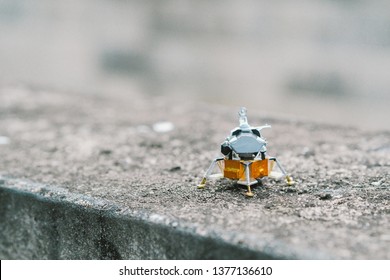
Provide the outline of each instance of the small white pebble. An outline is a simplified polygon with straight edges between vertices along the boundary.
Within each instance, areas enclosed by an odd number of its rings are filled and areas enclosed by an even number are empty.
[[[6,145],[10,143],[10,139],[8,137],[4,136],[0,136],[0,145]]]
[[[371,185],[376,186],[380,186],[382,183],[383,179],[375,182],[372,182]]]
[[[153,130],[156,132],[161,133],[165,133],[173,130],[174,128],[174,127],[173,123],[169,122],[158,122],[154,124],[153,125]]]

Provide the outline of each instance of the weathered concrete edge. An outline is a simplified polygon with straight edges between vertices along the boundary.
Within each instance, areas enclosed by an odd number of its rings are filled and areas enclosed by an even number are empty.
[[[260,251],[233,244],[219,238],[218,234],[199,234],[193,226],[177,222],[168,217],[164,217],[147,211],[126,209],[105,200],[93,198],[85,195],[70,193],[65,189],[22,180],[4,177],[0,177],[0,258],[5,259],[296,259],[317,258],[322,259],[329,258],[318,253],[308,252],[295,252],[291,250],[284,244],[275,243]]]

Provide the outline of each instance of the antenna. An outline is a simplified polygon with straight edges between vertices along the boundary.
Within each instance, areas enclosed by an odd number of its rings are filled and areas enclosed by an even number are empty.
[[[243,130],[248,130],[250,127],[247,120],[247,109],[245,107],[241,107],[239,113],[239,120],[240,128]]]

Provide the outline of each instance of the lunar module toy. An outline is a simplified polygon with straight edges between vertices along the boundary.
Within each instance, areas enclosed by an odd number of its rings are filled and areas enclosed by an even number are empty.
[[[276,178],[284,177],[287,183],[291,185],[294,183],[292,179],[286,172],[279,162],[275,157],[270,157],[266,155],[266,141],[261,134],[262,129],[271,127],[270,125],[266,125],[258,127],[253,127],[249,125],[247,119],[246,108],[242,107],[239,112],[239,126],[232,130],[230,134],[221,145],[221,153],[225,156],[214,159],[197,188],[204,188],[208,177],[223,177],[236,180],[238,184],[248,187],[245,196],[252,197],[251,186],[257,184],[259,179],[266,176]],[[211,174],[215,167],[217,163],[220,170],[220,174]],[[272,171],[276,162],[280,172]]]

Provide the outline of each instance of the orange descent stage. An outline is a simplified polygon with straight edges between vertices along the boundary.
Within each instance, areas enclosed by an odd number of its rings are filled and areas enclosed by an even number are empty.
[[[224,166],[223,171],[224,177],[231,179],[238,180],[240,179],[243,180],[245,179],[245,168],[241,160],[231,160],[225,159],[224,162]],[[265,160],[258,160],[252,161],[251,165],[249,166],[250,170],[251,177],[254,178],[259,178],[270,175],[269,174],[269,166],[268,159],[263,159]]]

